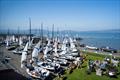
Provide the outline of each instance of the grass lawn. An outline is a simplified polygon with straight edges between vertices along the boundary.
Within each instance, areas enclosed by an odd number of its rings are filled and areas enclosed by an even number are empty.
[[[87,61],[85,61],[84,65],[83,63],[83,68],[82,69],[78,69],[72,70],[74,71],[70,74],[66,73],[69,72],[67,70],[65,71],[67,72],[63,75],[67,77],[66,80],[120,80],[120,74],[116,77],[118,78],[111,78],[105,75],[101,76],[97,76],[95,72],[92,72],[92,73],[88,75],[87,73],[86,75],[87,65]],[[95,53],[92,54],[93,53],[88,54],[90,53],[87,53],[88,57],[87,55],[87,60],[90,59],[95,60],[99,59],[97,60],[104,60],[102,59],[106,56],[101,55],[103,56],[99,55],[94,54],[96,55],[93,54]],[[55,80],[64,80],[62,79],[61,79],[57,77],[56,76]],[[119,68],[119,73],[120,71],[120,66]]]

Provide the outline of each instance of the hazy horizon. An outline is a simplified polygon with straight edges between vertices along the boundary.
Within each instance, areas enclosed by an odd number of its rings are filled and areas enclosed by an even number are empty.
[[[95,0],[39,0],[0,0],[0,29],[18,29],[18,26],[21,30],[28,29],[29,29],[29,16],[31,19],[31,23],[32,29],[39,29],[41,25],[41,23],[43,23],[44,29],[48,29],[51,30],[53,23],[55,26],[55,30],[59,29],[60,30],[64,30],[83,31],[88,31],[105,30],[116,29],[120,29],[120,0],[99,0],[101,1]]]

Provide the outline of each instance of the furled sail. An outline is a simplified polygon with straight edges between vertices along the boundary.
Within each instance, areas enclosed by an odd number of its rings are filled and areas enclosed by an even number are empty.
[[[25,64],[27,57],[27,53],[28,43],[27,43],[22,53],[21,60],[21,67],[22,69],[25,65]]]

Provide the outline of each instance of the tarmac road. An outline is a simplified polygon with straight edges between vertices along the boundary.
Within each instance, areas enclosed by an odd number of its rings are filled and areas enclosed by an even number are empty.
[[[11,58],[8,62],[8,63],[3,64],[1,63],[2,64],[0,68],[0,70],[5,69],[13,69],[20,74],[26,77],[30,77],[29,76],[26,72],[26,70],[21,69],[21,65],[20,67],[21,63],[20,60],[21,62],[21,55],[14,54],[10,51],[9,51],[3,46],[1,47],[0,48],[0,52],[3,52],[0,54],[2,59],[1,60],[5,58],[5,56],[7,56]],[[0,60],[0,62],[1,62],[1,61]]]

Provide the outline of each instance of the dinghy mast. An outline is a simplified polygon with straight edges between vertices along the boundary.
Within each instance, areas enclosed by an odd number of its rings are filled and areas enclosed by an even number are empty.
[[[52,40],[54,40],[54,23],[52,26]]]
[[[30,41],[31,39],[31,18],[29,18],[29,31]]]

